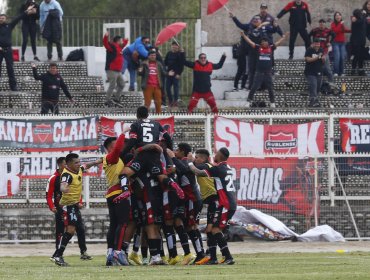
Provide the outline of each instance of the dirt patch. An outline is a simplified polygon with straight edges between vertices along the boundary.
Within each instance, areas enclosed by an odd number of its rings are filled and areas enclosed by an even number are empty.
[[[234,254],[268,253],[290,253],[297,252],[306,253],[329,252],[335,252],[338,250],[342,250],[350,252],[362,251],[363,252],[370,252],[370,243],[367,241],[356,241],[335,243],[323,242],[318,242],[308,243],[284,241],[285,242],[270,242],[250,240],[247,240],[243,242],[229,242],[230,251]],[[55,245],[50,243],[44,243],[40,244],[0,244],[0,257],[10,256],[8,257],[43,256],[51,256],[54,251]],[[106,244],[98,243],[100,244],[87,244],[89,254],[94,255],[104,255],[106,252]],[[79,254],[79,249],[77,243],[69,245],[66,250],[66,255],[75,255]],[[179,253],[181,253],[182,249],[179,249]]]

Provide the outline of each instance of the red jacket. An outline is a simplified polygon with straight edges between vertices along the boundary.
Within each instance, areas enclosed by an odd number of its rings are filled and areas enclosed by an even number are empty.
[[[333,42],[338,43],[345,43],[346,41],[345,33],[351,33],[351,30],[345,27],[345,25],[341,23],[337,23],[333,22],[331,24],[331,29],[335,34],[335,36]]]
[[[121,72],[123,65],[124,59],[122,53],[123,48],[127,45],[128,41],[127,39],[124,39],[124,43],[122,47],[118,44],[113,42],[109,42],[109,40],[108,36],[104,35],[103,40],[103,44],[106,49],[106,65],[105,70],[117,71]]]

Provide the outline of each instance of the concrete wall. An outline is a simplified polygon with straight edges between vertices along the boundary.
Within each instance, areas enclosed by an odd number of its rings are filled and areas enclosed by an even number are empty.
[[[240,37],[238,29],[229,17],[228,13],[225,9],[221,9],[214,14],[207,16],[207,8],[208,0],[202,0],[202,31],[206,32],[208,33],[206,46],[220,46],[231,45],[238,41]],[[313,27],[317,26],[319,18],[329,19],[331,20],[335,11],[340,11],[348,27],[350,26],[350,16],[355,8],[361,8],[365,0],[328,0],[324,1],[320,0],[306,0],[310,8],[312,19]],[[292,0],[230,0],[227,6],[237,17],[242,22],[249,22],[253,15],[259,13],[259,8],[261,3],[264,2],[268,4],[270,14],[276,16],[285,5]],[[278,21],[284,31],[289,31],[289,27],[288,22],[289,14],[288,14]],[[301,45],[302,43],[301,38],[296,42]]]

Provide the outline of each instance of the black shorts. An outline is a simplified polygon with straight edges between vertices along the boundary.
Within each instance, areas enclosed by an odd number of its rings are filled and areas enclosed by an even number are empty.
[[[139,172],[143,174],[149,173],[154,177],[165,173],[164,172],[163,165],[160,159],[160,153],[155,151],[143,151],[138,154],[133,160],[133,161],[129,163],[128,167],[132,169],[135,173],[139,173]]]
[[[162,225],[163,221],[163,208],[162,204],[163,198],[163,194],[161,189],[159,185],[155,187],[145,187],[143,191],[143,208],[141,213],[143,226],[144,225],[152,225],[150,224]]]
[[[163,192],[163,203],[164,219],[167,221],[177,218],[179,218],[184,221],[185,221],[185,215],[186,211],[185,206],[185,200],[181,200],[177,197],[176,193],[172,190],[168,190]]]
[[[234,214],[236,210],[229,210],[221,206],[219,206],[217,202],[213,202],[209,204],[207,211],[207,224],[211,224],[213,227],[217,227],[221,229],[225,229],[228,225],[230,220]]]
[[[66,226],[71,225],[77,227],[81,224],[83,223],[83,222],[80,210],[77,203],[76,205],[64,206],[62,207],[63,211],[63,217],[64,225]]]

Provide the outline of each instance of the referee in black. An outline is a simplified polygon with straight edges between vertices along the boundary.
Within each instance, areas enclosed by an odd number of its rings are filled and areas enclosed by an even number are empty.
[[[32,11],[33,6],[30,6],[28,9],[16,17],[10,22],[7,21],[7,16],[4,14],[0,14],[0,78],[1,76],[1,68],[3,59],[5,59],[6,65],[9,81],[10,91],[17,91],[17,84],[14,73],[13,64],[12,40],[12,32],[14,28],[21,19],[26,15],[34,13],[33,9]]]
[[[71,102],[74,103],[73,97],[71,95],[66,84],[61,76],[58,72],[57,63],[50,63],[48,72],[40,75],[37,72],[36,64],[33,63],[31,64],[33,72],[33,75],[36,80],[40,80],[42,83],[41,109],[41,114],[48,114],[50,110],[52,114],[59,114],[59,99],[60,89],[62,89],[64,93]]]

